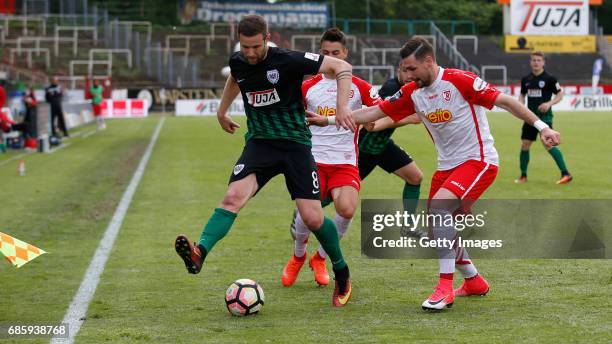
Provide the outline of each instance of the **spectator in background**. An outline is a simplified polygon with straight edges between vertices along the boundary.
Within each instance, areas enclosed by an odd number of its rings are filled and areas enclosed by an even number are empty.
[[[98,130],[102,130],[106,129],[105,121],[102,115],[101,106],[103,99],[103,88],[100,84],[99,80],[95,79],[92,86],[91,86],[89,91],[91,95],[93,112],[96,119],[97,125]]]
[[[0,80],[0,109],[2,109],[5,105],[7,97],[6,94],[4,87],[4,80]]]
[[[45,90],[45,97],[46,101],[50,104],[51,112],[51,128],[53,136],[57,136],[57,125],[59,128],[63,133],[65,137],[69,137],[62,108],[62,104],[63,90],[61,86],[58,81],[58,77],[54,76],[51,83]]]
[[[3,86],[5,80],[0,80],[0,152],[5,152],[6,150],[4,143],[4,139],[2,133],[3,132],[8,132],[12,124],[10,120],[6,114],[2,110],[5,104],[6,100],[6,93]]]
[[[26,92],[23,99],[26,111],[25,117],[23,122],[17,125],[13,125],[13,129],[21,131],[26,142],[26,148],[36,149],[36,132],[37,110],[37,102],[34,90],[31,86]]]

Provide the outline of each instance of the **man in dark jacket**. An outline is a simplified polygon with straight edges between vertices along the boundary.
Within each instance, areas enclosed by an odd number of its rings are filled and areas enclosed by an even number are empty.
[[[53,136],[57,136],[56,125],[60,127],[59,128],[63,133],[65,137],[69,137],[68,131],[66,127],[62,106],[63,89],[59,84],[57,77],[53,77],[51,84],[45,89],[45,97],[46,101],[50,104],[51,112],[51,128]]]

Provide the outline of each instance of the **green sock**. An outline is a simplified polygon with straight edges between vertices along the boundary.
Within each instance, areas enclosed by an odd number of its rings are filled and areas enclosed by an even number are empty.
[[[549,152],[555,161],[562,174],[565,175],[569,174],[563,156],[562,152],[556,147],[552,147],[548,152]]]
[[[209,253],[216,243],[224,237],[229,231],[232,226],[237,214],[221,208],[216,208],[213,214],[208,221],[200,237],[199,244],[206,248],[207,253]]]
[[[321,204],[323,208],[324,208],[330,204],[334,202],[333,201],[331,198],[325,198],[325,199],[321,201]]]
[[[520,167],[522,177],[527,175],[527,170],[529,162],[530,157],[530,153],[529,150],[521,150],[520,155]]]
[[[347,266],[341,251],[339,239],[336,227],[334,223],[331,219],[324,217],[324,221],[321,227],[317,231],[312,231],[318,240],[325,251],[331,259],[334,270],[338,270],[342,269]]]
[[[420,194],[420,184],[416,185],[405,183],[402,198],[403,198],[404,210],[410,214],[414,214],[417,207]]]

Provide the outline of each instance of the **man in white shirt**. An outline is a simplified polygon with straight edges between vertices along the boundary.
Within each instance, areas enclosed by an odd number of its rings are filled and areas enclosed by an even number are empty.
[[[458,236],[453,223],[453,213],[457,211],[467,212],[473,204],[493,182],[498,172],[498,157],[485,113],[485,108],[490,109],[495,105],[506,110],[539,130],[541,139],[545,146],[549,147],[560,144],[560,134],[553,130],[517,100],[500,92],[472,73],[454,69],[445,69],[437,65],[433,48],[426,39],[415,37],[408,41],[400,51],[403,65],[407,68],[410,81],[397,94],[376,106],[354,111],[353,116],[356,123],[368,123],[387,116],[397,122],[417,112],[434,142],[438,155],[438,170],[433,174],[429,198],[429,213],[452,221],[436,221],[429,227],[434,239],[449,242]],[[485,295],[489,290],[489,285],[478,272],[464,248],[455,246],[436,248],[439,259],[439,281],[434,291],[422,304],[424,310],[439,310],[452,307],[455,296]],[[460,288],[453,290],[453,275],[456,267],[466,279]],[[308,122],[319,125],[325,124],[321,118],[312,115]]]

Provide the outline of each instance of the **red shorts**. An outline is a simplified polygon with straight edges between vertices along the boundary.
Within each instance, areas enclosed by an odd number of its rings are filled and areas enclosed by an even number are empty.
[[[340,164],[336,165],[330,164],[321,164],[317,163],[317,167],[320,186],[320,196],[322,200],[326,198],[331,198],[331,190],[338,187],[345,186],[351,186],[360,191],[360,182],[359,171],[357,167],[349,164]]]
[[[498,170],[497,166],[481,161],[473,160],[469,160],[452,169],[443,171],[436,171],[432,178],[431,187],[429,195],[430,201],[438,190],[442,187],[449,190],[462,200],[472,201],[476,201],[493,182],[497,176]]]
[[[94,116],[97,117],[101,115],[102,113],[101,104],[92,104]]]

